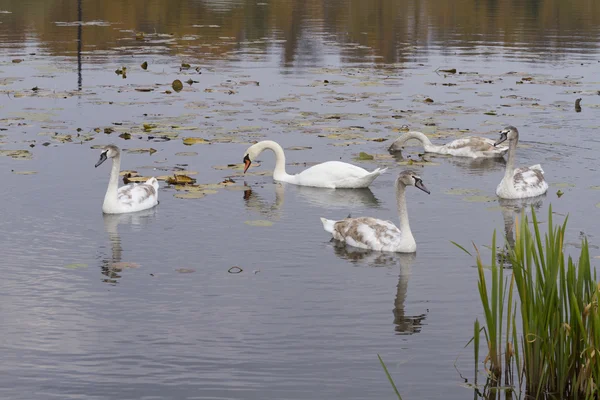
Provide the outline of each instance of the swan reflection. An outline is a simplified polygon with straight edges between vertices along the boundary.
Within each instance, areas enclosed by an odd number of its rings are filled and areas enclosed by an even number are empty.
[[[342,242],[331,239],[331,243],[335,254],[342,259],[348,260],[354,264],[358,264],[366,266],[392,266],[399,265],[400,269],[394,305],[392,312],[394,316],[393,320],[395,332],[398,334],[408,335],[421,332],[423,322],[426,318],[426,314],[411,315],[407,315],[405,311],[405,303],[407,295],[409,281],[412,271],[412,267],[416,258],[416,253],[405,253],[381,252],[357,248],[346,245]]]
[[[501,210],[503,216],[505,232],[505,236],[507,243],[511,248],[514,247],[515,241],[514,232],[515,216],[519,216],[523,210],[527,211],[532,205],[536,211],[542,207],[546,194],[536,197],[520,199],[505,199],[499,198],[498,200]]]
[[[320,207],[339,209],[340,208],[344,209],[365,206],[376,208],[380,206],[380,202],[375,196],[369,188],[353,189],[334,189],[318,188],[303,186],[294,186],[294,188],[301,198],[311,204]]]
[[[313,205],[330,209],[343,209],[367,206],[376,208],[380,206],[380,203],[369,188],[357,189],[335,189],[317,188],[294,185],[289,185],[278,182],[274,183],[275,201],[270,201],[251,188],[244,191],[243,197],[246,207],[272,220],[277,220],[281,218],[283,204],[284,204],[286,190],[294,190],[298,193],[300,198]]]
[[[254,211],[270,220],[279,220],[281,217],[283,204],[285,197],[285,189],[283,183],[274,183],[275,189],[275,198],[274,202],[270,202],[254,190],[244,181],[244,185],[250,187],[244,191],[243,197],[246,208],[250,210]]]
[[[500,170],[504,171],[506,164],[506,160],[502,157],[482,157],[478,158],[460,157],[428,153],[409,154],[405,157],[401,151],[392,154],[396,161],[400,162],[409,160],[418,161],[425,161],[432,162],[442,160],[446,160],[451,164],[459,168],[467,170],[469,174],[476,175],[483,175],[491,171]]]
[[[118,225],[121,224],[131,225],[133,231],[140,231],[155,219],[156,208],[133,213],[117,214],[103,214],[104,228],[108,236],[111,248],[110,256],[108,255],[101,260],[101,273],[107,277],[102,281],[111,284],[116,284],[121,276],[122,271],[127,268],[136,268],[140,266],[132,262],[123,262],[123,249],[120,236],[118,232]]]

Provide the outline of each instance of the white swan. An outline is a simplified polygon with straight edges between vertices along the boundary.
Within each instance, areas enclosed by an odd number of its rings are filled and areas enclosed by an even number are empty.
[[[416,251],[416,244],[409,225],[405,196],[405,186],[414,186],[429,194],[429,190],[425,186],[419,176],[413,171],[403,171],[396,180],[396,192],[397,204],[400,222],[400,229],[391,222],[368,217],[352,218],[336,221],[321,218],[325,231],[332,233],[334,239],[342,241],[351,246],[361,248],[382,251],[412,253]]]
[[[444,145],[434,145],[426,135],[417,131],[411,131],[402,135],[390,146],[388,150],[393,152],[402,150],[403,145],[408,141],[412,139],[416,139],[422,143],[426,152],[463,157],[478,158],[502,157],[508,151],[508,147],[504,146],[500,147],[495,147],[492,139],[474,136],[457,139]]]
[[[256,159],[263,150],[270,150],[275,153],[276,161],[273,177],[276,181],[280,181],[298,185],[315,187],[332,188],[366,188],[380,175],[388,169],[386,168],[382,169],[378,168],[371,172],[354,165],[337,161],[330,161],[315,165],[295,175],[289,175],[285,169],[285,156],[282,148],[277,142],[266,140],[257,143],[248,148],[244,154],[243,162],[245,163],[244,173],[248,170],[252,161]]]
[[[497,188],[496,193],[500,198],[509,199],[519,199],[538,196],[544,194],[548,189],[548,185],[544,178],[544,172],[539,163],[533,166],[514,169],[515,157],[518,141],[518,131],[516,127],[512,126],[508,126],[500,132],[500,138],[496,141],[495,145],[508,140],[509,144],[508,158],[504,177]]]
[[[120,151],[118,147],[114,145],[108,145],[103,150],[98,161],[95,165],[96,168],[109,158],[112,158],[112,167],[108,186],[102,207],[102,211],[107,214],[116,214],[140,211],[155,207],[158,203],[158,193],[159,185],[157,180],[153,177],[141,184],[131,184],[118,188],[118,181],[120,169]]]

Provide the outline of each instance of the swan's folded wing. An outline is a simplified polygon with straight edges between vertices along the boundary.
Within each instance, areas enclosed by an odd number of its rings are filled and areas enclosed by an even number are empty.
[[[130,184],[119,188],[118,193],[118,199],[120,203],[130,206],[137,206],[143,204],[147,202],[154,202],[157,194],[156,190],[153,186],[146,184]]]
[[[352,246],[377,250],[397,243],[401,235],[400,231],[392,222],[366,217],[359,218],[349,218],[336,222],[334,228],[333,237],[338,240],[342,240]]]
[[[489,151],[494,149],[494,142],[490,139],[475,137],[468,137],[455,140],[445,145],[446,148],[456,150],[464,148],[469,148],[472,152],[483,151]]]
[[[515,169],[514,174],[514,186],[517,191],[526,191],[534,189],[541,189],[548,186],[544,178],[544,172],[539,164],[531,167],[524,167]]]

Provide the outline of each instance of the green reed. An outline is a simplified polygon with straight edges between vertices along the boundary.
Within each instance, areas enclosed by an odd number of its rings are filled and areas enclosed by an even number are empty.
[[[578,263],[564,253],[564,242],[567,219],[561,224],[554,226],[552,218],[552,207],[548,213],[548,231],[544,235],[540,232],[538,219],[532,207],[531,228],[529,218],[524,215],[516,222],[514,247],[508,250],[508,259],[512,265],[512,274],[496,263],[496,237],[493,235],[491,276],[487,276],[480,255],[477,250],[478,287],[485,318],[483,326],[488,352],[484,362],[488,375],[487,388],[497,388],[500,384],[503,372],[505,385],[515,386],[516,377],[519,388],[524,389],[527,396],[538,398],[587,399],[598,398],[600,392],[597,386],[600,381],[600,314],[598,308],[598,300],[600,288],[596,280],[596,272],[591,269],[587,239],[582,240]],[[475,320],[475,357],[478,361],[479,321]]]

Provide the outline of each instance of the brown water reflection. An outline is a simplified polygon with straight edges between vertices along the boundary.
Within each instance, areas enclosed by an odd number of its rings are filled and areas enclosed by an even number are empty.
[[[78,0],[4,0],[0,8],[11,14],[0,14],[0,39],[12,48],[24,48],[32,39],[53,55],[75,54],[78,45],[76,25],[65,26],[56,22],[74,22],[82,18],[84,22],[102,21],[109,26],[85,25],[83,36],[83,51],[109,50],[126,46],[155,46],[162,52],[194,54],[199,58],[223,57],[250,47],[263,58],[272,47],[282,47],[282,64],[288,65],[299,60],[315,64],[332,47],[337,47],[343,62],[373,61],[379,63],[406,62],[431,47],[441,47],[444,52],[455,52],[457,48],[465,52],[486,53],[486,46],[503,46],[509,51],[515,48],[527,53],[542,53],[541,57],[554,58],[573,49],[582,52],[597,48],[600,23],[600,3],[595,0],[528,0],[517,3],[511,0],[379,0],[373,1],[347,0],[215,1],[177,0],[107,0],[102,2],[82,0],[82,14],[78,13]],[[144,40],[135,37],[138,32],[144,32]]]

